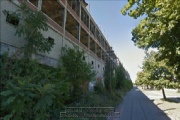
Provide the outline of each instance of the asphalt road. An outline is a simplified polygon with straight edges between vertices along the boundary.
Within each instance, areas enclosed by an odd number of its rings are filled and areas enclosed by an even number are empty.
[[[134,87],[131,91],[127,93],[128,94],[124,97],[124,101],[120,104],[116,110],[116,112],[120,112],[120,116],[116,117],[117,118],[113,117],[107,119],[109,120],[170,120],[170,118],[161,110],[154,104],[152,100],[151,100],[145,95],[136,87]]]

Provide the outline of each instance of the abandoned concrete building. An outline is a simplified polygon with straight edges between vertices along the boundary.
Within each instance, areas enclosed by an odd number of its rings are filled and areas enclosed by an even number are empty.
[[[48,31],[42,32],[44,37],[51,38],[55,43],[53,47],[49,53],[40,53],[32,56],[37,59],[42,63],[53,66],[56,66],[60,55],[61,55],[61,50],[63,46],[73,47],[74,44],[85,51],[85,56],[84,60],[92,65],[93,70],[95,70],[97,74],[96,77],[98,79],[102,79],[105,67],[105,63],[106,59],[111,60],[114,66],[118,64],[116,55],[113,51],[112,48],[96,23],[86,8],[88,4],[87,4],[85,0],[0,0],[0,13],[1,11],[0,17],[1,21],[0,22],[0,44],[1,48],[0,49],[0,53],[8,52],[11,55],[18,50],[18,48],[25,44],[25,40],[14,35],[16,30],[15,26],[7,20],[7,16],[1,12],[4,10],[12,11],[16,11],[22,2],[25,2],[30,9],[35,10],[41,10],[44,14],[47,19],[48,25]]]

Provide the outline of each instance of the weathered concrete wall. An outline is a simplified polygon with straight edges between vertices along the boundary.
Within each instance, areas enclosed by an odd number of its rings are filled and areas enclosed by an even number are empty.
[[[63,47],[75,48],[74,47],[75,44],[71,41],[69,41],[71,40],[67,38],[65,39],[64,39],[63,43]]]
[[[6,19],[7,15],[6,15],[2,12],[5,10],[11,11],[15,11],[19,8],[16,5],[11,2],[5,0],[1,0],[0,2],[1,7],[0,14],[1,21],[0,22],[0,35],[1,49],[1,53],[8,52],[9,52],[10,55],[14,54],[17,50],[17,48],[19,48],[23,46],[26,42],[23,38],[18,38],[20,37],[15,36],[16,28],[17,27],[7,22]]]
[[[2,0],[0,1],[1,5],[0,10],[1,10],[0,19],[0,27],[1,31],[0,36],[0,43],[1,47],[0,50],[0,54],[7,52],[11,55],[15,53],[18,49],[26,44],[26,40],[24,38],[15,36],[16,28],[15,26],[10,24],[11,23],[6,22],[6,16],[2,11],[6,9],[6,10],[11,11],[16,11],[18,8],[17,3],[18,5],[18,1],[16,0],[12,0],[15,2],[13,3],[11,2],[6,0]],[[71,48],[73,48],[75,44],[76,45],[78,46],[78,44],[74,42],[69,38],[67,36],[63,36],[63,33],[60,32],[50,25],[49,26],[48,31],[42,31],[43,36],[46,38],[50,37],[54,39],[54,45],[49,53],[39,53],[35,55],[32,56],[33,59],[38,59],[40,63],[45,64],[52,66],[57,66],[59,57],[61,56],[61,51],[62,47],[67,46]],[[95,55],[90,54],[87,49],[87,51],[85,53],[85,61],[90,64],[91,64],[93,68],[92,70],[95,70],[97,74],[97,77],[103,77],[103,72],[104,72],[103,68],[105,65],[100,61],[96,59]],[[93,65],[92,63],[93,61]],[[99,68],[98,66],[99,64]]]
[[[52,48],[50,52],[48,53],[39,53],[41,54],[54,59],[59,59],[60,54],[61,56],[61,51],[63,40],[63,36],[52,29],[50,28],[48,28],[48,31],[43,31],[42,33],[45,38],[52,37],[50,38],[54,39],[54,43],[55,43]]]

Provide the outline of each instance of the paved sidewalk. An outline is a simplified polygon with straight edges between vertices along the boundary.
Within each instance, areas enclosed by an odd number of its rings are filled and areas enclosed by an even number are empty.
[[[154,101],[153,100],[154,104],[155,104],[168,115],[171,120],[180,120],[180,102],[179,97],[180,99],[180,93],[176,93],[178,92],[174,90],[171,90],[165,89],[165,93],[167,98],[169,99],[170,98],[174,100],[175,101],[177,102],[170,101],[172,102],[170,102],[162,100],[163,96],[162,95],[162,91],[160,90],[140,90],[145,94],[146,94],[149,99],[153,99]],[[177,99],[174,99],[175,98]]]
[[[161,110],[154,104],[152,100],[151,100],[147,97],[136,87],[134,87],[131,91],[127,93],[128,94],[124,97],[124,101],[116,108],[116,112],[120,112],[120,116],[117,118],[108,118],[108,120],[170,120],[170,118]]]

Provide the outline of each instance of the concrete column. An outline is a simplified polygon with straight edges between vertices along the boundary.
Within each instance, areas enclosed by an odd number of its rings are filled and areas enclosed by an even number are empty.
[[[96,30],[96,26],[94,24],[95,29],[94,30],[94,37],[97,38]]]
[[[89,64],[89,60],[90,50],[90,32],[88,35],[88,62]]]
[[[88,22],[89,26],[88,33],[88,52],[90,49],[90,15],[89,17],[89,21]]]
[[[96,63],[97,60],[97,54],[96,54],[97,52],[97,43],[95,41],[95,56],[96,56],[95,61],[95,70],[97,73],[97,68],[96,70],[97,66],[96,67],[97,63],[96,65],[97,61]]]
[[[78,33],[79,37],[78,40],[80,44],[80,42],[81,36],[80,38],[81,34],[81,7],[82,3],[80,2],[79,8],[80,6],[79,11],[79,16],[80,20]]]
[[[102,77],[103,77],[102,72],[103,74],[102,67],[102,52],[103,50],[101,48],[101,61],[100,68]]]
[[[90,51],[90,34],[88,34],[88,51]]]
[[[64,13],[63,24],[62,28],[63,26],[63,36],[62,43],[62,47],[64,47],[65,35],[66,28],[65,30],[66,26],[66,22],[67,16],[67,0],[65,3]]]
[[[100,52],[101,56],[100,54],[101,58],[100,56],[101,59],[101,63],[102,61],[102,48]]]
[[[104,43],[103,42],[104,46],[103,48],[106,50],[105,45],[105,43],[106,39],[105,36],[103,40],[105,41],[103,41]]]
[[[38,0],[38,10],[39,12],[42,8],[42,0]]]
[[[80,42],[81,36],[81,24],[79,24],[78,27],[78,41],[80,44],[81,40]]]
[[[89,36],[88,39],[88,51],[89,53],[88,58],[88,62],[89,62],[90,50],[91,52],[90,47],[90,42],[91,38],[90,33],[91,32],[90,27],[90,15],[89,17],[89,21],[88,25],[89,23],[88,36]]]
[[[81,20],[81,8],[82,4],[81,1],[79,5],[80,9],[79,7],[79,12],[80,22]]]
[[[97,51],[97,43],[95,41],[95,52],[94,52],[96,55]]]
[[[67,16],[67,2],[66,0],[65,6],[64,13],[63,26],[62,25],[63,29],[63,34],[65,35],[66,22]]]

